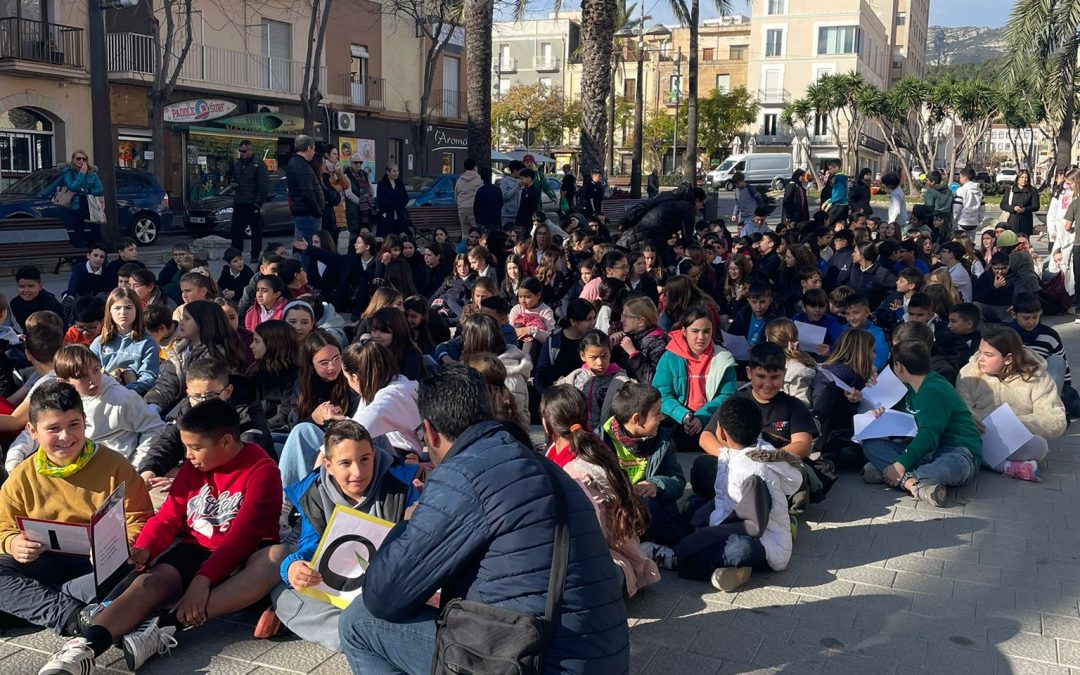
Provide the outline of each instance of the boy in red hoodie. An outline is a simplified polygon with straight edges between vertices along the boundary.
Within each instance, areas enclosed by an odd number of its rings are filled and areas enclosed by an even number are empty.
[[[131,562],[144,571],[111,605],[86,612],[91,619],[83,635],[67,642],[41,670],[39,675],[93,672],[94,660],[120,638],[128,669],[136,670],[149,658],[177,646],[175,635],[183,626],[198,626],[208,620],[247,607],[268,594],[278,580],[277,573],[283,555],[276,560],[261,549],[277,542],[282,490],[278,468],[258,445],[239,442],[239,416],[229,403],[215,398],[195,405],[178,423],[187,458],[177,475],[162,509],[144,526],[131,553]],[[159,611],[174,604],[173,610]]]

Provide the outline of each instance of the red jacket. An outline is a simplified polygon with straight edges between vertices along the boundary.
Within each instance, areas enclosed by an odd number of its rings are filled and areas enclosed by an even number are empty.
[[[151,559],[162,553],[180,536],[182,542],[198,546],[213,552],[200,568],[198,574],[206,576],[213,585],[223,580],[252,554],[260,544],[277,542],[282,498],[280,473],[276,465],[257,444],[247,443],[231,462],[209,472],[198,471],[187,461],[182,465],[160,510],[149,520],[137,539],[135,546],[149,551]]]
[[[262,306],[255,302],[248,310],[244,318],[243,326],[249,331],[254,332],[255,328],[262,322],[261,315]],[[271,315],[268,320],[282,320],[285,307],[289,301],[283,296],[271,307]]]

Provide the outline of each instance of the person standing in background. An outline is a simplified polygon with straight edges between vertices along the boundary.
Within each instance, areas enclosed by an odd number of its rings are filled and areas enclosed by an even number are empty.
[[[575,209],[575,199],[577,191],[576,179],[569,164],[565,164],[562,168],[564,175],[561,182],[560,189],[560,213],[567,213]]]
[[[464,162],[465,171],[457,178],[454,188],[454,193],[461,230],[461,239],[465,239],[469,230],[477,224],[473,209],[476,192],[484,183],[476,169],[476,161],[468,157]]]
[[[234,189],[234,196],[231,223],[231,243],[233,248],[243,251],[246,230],[250,229],[250,262],[256,263],[262,251],[263,222],[261,209],[269,194],[269,172],[260,158],[255,157],[251,142],[243,139],[238,146],[238,159],[233,162],[230,182]]]
[[[647,180],[647,194],[650,199],[657,196],[660,190],[660,186],[659,173],[658,169],[654,167]]]

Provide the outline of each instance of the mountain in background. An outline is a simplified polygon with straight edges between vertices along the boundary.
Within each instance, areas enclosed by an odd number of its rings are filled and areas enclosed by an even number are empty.
[[[952,27],[930,26],[927,32],[927,65],[934,66],[964,64],[981,64],[1003,56],[1005,49],[1005,27]]]

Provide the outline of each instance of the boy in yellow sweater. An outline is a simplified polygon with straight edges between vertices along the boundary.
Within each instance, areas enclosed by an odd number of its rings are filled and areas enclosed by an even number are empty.
[[[18,517],[73,523],[88,523],[92,515],[121,483],[125,483],[125,513],[129,543],[134,541],[154,511],[145,484],[129,461],[120,454],[86,439],[82,400],[75,388],[68,384],[51,381],[40,385],[30,397],[28,431],[39,446],[37,452],[18,465],[0,489],[0,610],[63,635],[79,634],[78,616],[96,592],[89,557],[52,552],[43,544],[29,539],[19,528]]]

